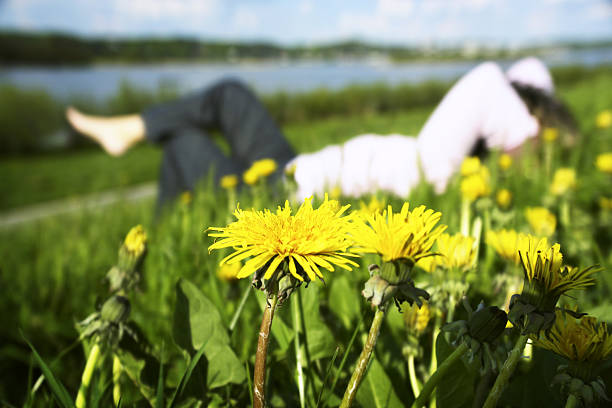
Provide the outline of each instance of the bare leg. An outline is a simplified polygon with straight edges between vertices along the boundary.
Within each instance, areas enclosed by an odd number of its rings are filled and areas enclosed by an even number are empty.
[[[101,145],[107,153],[113,156],[119,156],[126,152],[132,146],[145,138],[145,125],[142,116],[138,114],[119,116],[106,117],[87,115],[80,112],[73,107],[69,107],[66,111],[66,117],[69,122],[76,130],[92,139]]]

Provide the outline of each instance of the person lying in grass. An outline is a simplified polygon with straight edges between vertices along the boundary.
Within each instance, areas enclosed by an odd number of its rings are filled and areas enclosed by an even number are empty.
[[[164,151],[159,183],[158,207],[170,201],[183,192],[190,190],[213,169],[216,183],[225,175],[241,174],[257,160],[272,158],[278,165],[277,175],[291,168],[298,187],[296,199],[300,200],[338,186],[344,196],[356,196],[381,190],[403,197],[424,177],[439,193],[443,191],[454,172],[458,170],[464,158],[481,145],[506,151],[516,151],[523,143],[537,135],[542,127],[552,120],[573,127],[573,122],[567,110],[554,96],[554,86],[550,73],[542,62],[534,58],[526,58],[515,63],[505,72],[494,62],[486,62],[478,65],[456,82],[430,116],[416,138],[398,134],[384,136],[372,134],[359,135],[340,145],[328,146],[317,152],[308,154],[296,154],[277,125],[258,98],[239,81],[223,80],[208,88],[173,101],[152,107],[139,114],[109,117],[85,115],[71,106],[66,111],[67,119],[75,129],[97,141],[110,155],[121,155],[138,142],[146,140],[159,145]],[[220,131],[231,147],[231,155],[225,155],[209,136],[209,132],[216,129]]]

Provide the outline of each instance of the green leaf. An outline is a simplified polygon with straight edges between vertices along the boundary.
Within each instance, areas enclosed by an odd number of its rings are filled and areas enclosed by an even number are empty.
[[[331,282],[329,296],[329,304],[330,308],[334,313],[342,322],[346,329],[350,329],[354,326],[354,322],[358,321],[361,317],[360,306],[362,300],[359,295],[359,290],[350,284],[346,275],[342,274],[338,274]]]
[[[592,308],[589,311],[589,315],[596,317],[599,320],[605,321],[608,323],[612,323],[612,304],[608,303],[605,303]]]
[[[307,290],[303,290],[298,294],[301,296],[304,324],[306,332],[306,341],[303,345],[308,347],[308,354],[311,360],[315,360],[332,356],[336,347],[334,338],[327,325],[323,322],[319,308],[319,299],[320,285],[311,285]]]
[[[245,377],[242,365],[229,345],[230,339],[226,328],[216,307],[197,287],[187,280],[181,278],[176,285],[176,305],[175,309],[173,330],[175,343],[192,355],[203,346],[205,355],[208,361],[207,378],[207,387],[212,388],[221,387],[230,383],[242,383]]]
[[[69,394],[63,385],[55,377],[53,373],[38,353],[34,347],[25,337],[22,332],[22,337],[31,349],[35,358],[37,361],[47,381],[55,399],[60,406],[66,408],[75,406]]]
[[[177,397],[181,398],[180,397],[185,388],[186,385],[189,381],[193,372],[204,352],[204,346],[192,357],[189,365],[183,374],[168,404],[170,408],[174,407],[175,401]]]
[[[388,408],[401,408],[405,406],[395,392],[388,376],[382,366],[375,357],[373,357],[365,377],[356,395],[357,400],[361,406],[365,407]]]
[[[159,372],[158,362],[154,359],[149,357],[136,356],[129,352],[118,348],[115,353],[121,362],[124,371],[140,392],[147,400],[151,406],[155,406],[155,390],[152,384],[152,379],[150,373],[153,371]]]
[[[436,388],[436,403],[439,408],[450,408],[471,407],[474,396],[475,382],[477,378],[477,369],[471,369],[466,366],[462,359],[458,359],[449,369]],[[436,355],[439,366],[455,349],[446,340],[444,332],[440,332],[436,341]]]

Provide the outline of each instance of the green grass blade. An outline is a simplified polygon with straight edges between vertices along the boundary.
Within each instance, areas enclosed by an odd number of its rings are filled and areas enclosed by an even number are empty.
[[[204,353],[205,343],[192,358],[190,363],[186,370],[183,374],[167,406],[170,408],[174,407],[175,402],[176,398],[180,397],[192,374],[194,370],[201,358]]]
[[[32,351],[34,356],[38,363],[47,381],[55,399],[61,407],[68,408],[75,407],[72,399],[64,386],[55,377],[53,373],[38,353],[34,347],[25,337],[22,332],[21,334],[24,340],[28,345]]]
[[[164,348],[164,343],[162,342],[160,355],[160,359],[159,361],[160,365],[158,377],[158,381],[156,394],[155,407],[158,408],[164,408],[164,398],[163,400],[164,392],[164,370],[163,366]]]
[[[356,338],[361,328],[362,324],[362,319],[355,329],[345,351],[342,359],[335,376],[332,384],[329,390],[333,393],[338,380],[343,368],[347,360],[349,353]],[[327,406],[327,399],[325,404]]]
[[[325,384],[326,384],[333,367],[336,359],[339,352],[339,348],[338,346],[335,350],[331,360],[326,371],[326,373],[318,395],[317,401],[315,407],[316,408],[318,408],[320,404],[323,393],[325,389]]]
[[[248,360],[245,364],[246,373],[248,385],[248,391],[250,399],[250,406],[253,406],[253,395],[252,393],[253,387],[251,375],[251,372],[249,368],[249,365]]]

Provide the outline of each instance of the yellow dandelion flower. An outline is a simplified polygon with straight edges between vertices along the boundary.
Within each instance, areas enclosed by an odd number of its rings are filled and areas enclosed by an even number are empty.
[[[399,213],[393,213],[392,207],[388,206],[387,210],[363,217],[362,222],[355,222],[352,234],[355,241],[355,252],[379,254],[384,262],[402,259],[414,263],[420,259],[431,254],[430,250],[435,241],[447,227],[442,225],[435,227],[441,217],[441,213],[428,209],[424,206],[420,206],[409,212],[409,203],[405,202]]]
[[[607,128],[611,126],[612,124],[612,110],[602,110],[596,117],[596,124],[598,128]]]
[[[218,278],[224,281],[233,281],[238,279],[238,274],[242,266],[238,263],[233,264],[225,264],[221,266],[217,269],[216,274]]]
[[[256,184],[259,179],[259,175],[253,169],[249,169],[243,173],[243,181],[248,185],[252,185]]]
[[[340,187],[339,186],[335,186],[330,192],[329,194],[332,199],[338,199],[341,197],[342,191]]]
[[[137,257],[144,253],[146,245],[147,239],[146,234],[142,225],[137,225],[132,227],[126,236],[124,243],[124,246],[130,255]]]
[[[189,191],[185,191],[180,195],[179,200],[182,205],[187,205],[191,203],[193,199],[193,196],[191,192]]]
[[[612,336],[609,336],[606,322],[598,322],[596,318],[591,316],[584,316],[578,319],[568,313],[561,310],[557,309],[555,313],[555,322],[549,333],[532,338],[534,345],[551,351],[571,361],[588,362],[598,362],[606,359],[612,352]]]
[[[559,133],[558,129],[556,128],[552,128],[548,127],[544,129],[542,133],[542,137],[545,141],[550,143],[555,141],[558,139]]]
[[[447,268],[468,268],[474,265],[476,254],[474,246],[475,239],[473,237],[469,237],[459,234],[451,235],[444,233],[437,240],[437,251],[442,255],[438,257],[438,261]]]
[[[429,303],[425,301],[420,307],[415,303],[410,304],[404,307],[402,311],[402,316],[403,314],[405,324],[409,328],[411,332],[415,332],[419,334],[423,333],[426,329],[430,321],[433,316]]]
[[[576,174],[574,169],[570,168],[558,168],[554,174],[550,189],[552,194],[557,195],[562,195],[575,188],[576,184]]]
[[[501,170],[507,170],[512,166],[513,160],[511,156],[508,154],[504,153],[499,156],[498,162],[498,166],[499,166]]]
[[[501,189],[497,192],[496,197],[496,201],[499,207],[503,209],[508,208],[510,205],[512,201],[512,193],[507,189]]]
[[[514,230],[509,230],[504,229],[497,231],[489,231],[486,236],[486,243],[494,248],[499,255],[505,259],[513,261],[517,265],[519,261],[517,247],[518,233]]]
[[[438,260],[439,256],[435,255],[434,256],[430,256],[424,257],[419,259],[415,265],[416,266],[422,269],[427,272],[432,273],[433,273],[436,268],[438,264]]]
[[[612,152],[608,152],[597,155],[595,164],[599,171],[610,174],[612,173]]]
[[[243,174],[243,179],[246,184],[253,185],[258,182],[261,178],[265,178],[275,172],[277,168],[277,163],[273,159],[268,158],[254,161],[250,168],[246,170]]]
[[[477,157],[468,157],[464,159],[461,165],[460,174],[463,176],[468,176],[476,173],[480,170],[481,166],[481,160]]]
[[[470,201],[474,201],[478,198],[488,195],[490,192],[490,173],[486,167],[482,166],[478,172],[469,175],[462,180],[460,187],[462,195],[464,198]]]
[[[220,186],[224,189],[231,189],[235,188],[238,184],[239,180],[237,175],[233,174],[227,174],[229,175],[224,175],[220,180]]]
[[[346,252],[352,243],[349,234],[352,217],[342,216],[349,206],[340,207],[337,201],[326,198],[324,202],[316,209],[312,208],[311,199],[306,199],[294,215],[288,201],[274,213],[269,210],[260,211],[252,210],[244,211],[238,208],[234,213],[237,220],[225,227],[209,227],[213,232],[208,235],[219,239],[209,247],[209,251],[224,248],[233,248],[233,252],[221,261],[220,265],[237,263],[250,257],[238,272],[237,277],[242,278],[249,276],[259,269],[266,270],[262,278],[268,280],[281,267],[299,281],[311,281],[323,277],[320,267],[333,272],[335,266],[348,270],[358,265],[348,258],[356,255]]]
[[[530,226],[536,235],[541,236],[549,236],[553,235],[556,229],[556,225],[557,221],[556,216],[547,209],[543,207],[526,207],[525,212],[526,218]]]
[[[530,248],[536,248],[536,250],[546,250],[548,246],[548,242],[546,238],[537,238],[533,236],[521,233],[518,233],[514,230],[509,230],[503,229],[498,231],[488,231],[486,239],[486,243],[492,246],[498,254],[503,258],[513,262],[517,265],[521,262],[520,261],[518,250],[522,250],[524,251]]]
[[[374,195],[367,204],[363,201],[360,201],[360,207],[359,211],[365,215],[371,215],[377,212],[381,211],[385,208],[386,204],[384,200],[380,200]]]
[[[530,245],[526,248],[518,248],[519,255],[524,274],[523,287],[520,295],[514,295],[511,300],[510,305],[509,319],[514,325],[519,327],[524,334],[536,334],[541,330],[549,330],[553,325],[555,318],[555,307],[561,295],[573,289],[584,289],[596,282],[592,275],[599,270],[593,267],[582,269],[567,266],[562,267],[563,258],[561,253],[559,244],[555,244],[547,249],[543,250],[539,249],[542,245],[542,240],[531,246],[536,238],[529,236]]]
[[[610,198],[602,196],[602,197],[599,198],[599,203],[600,207],[604,210],[612,210],[612,198]]]
[[[546,250],[539,249],[546,243],[545,238],[539,240],[535,245],[531,245],[537,238],[529,236],[530,244],[528,248],[518,248],[519,255],[526,279],[530,282],[536,281],[542,285],[541,289],[545,290],[545,293],[551,293],[560,295],[572,289],[582,289],[595,283],[595,279],[591,276],[596,270],[592,268],[588,268],[582,271],[578,268],[568,267],[562,267],[563,257],[558,243]]]

